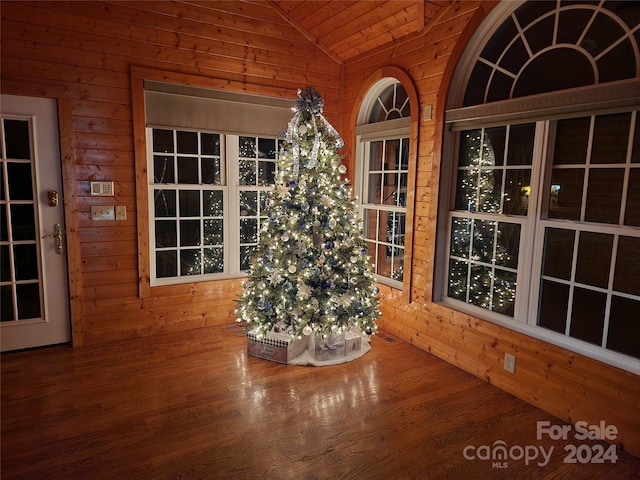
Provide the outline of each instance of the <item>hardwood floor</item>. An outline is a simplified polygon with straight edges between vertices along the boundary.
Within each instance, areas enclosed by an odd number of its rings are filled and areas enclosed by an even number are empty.
[[[248,356],[241,326],[230,325],[75,350],[63,347],[2,355],[2,425],[1,453],[2,479],[463,479],[640,478],[640,460],[615,447],[617,463],[564,464],[566,445],[581,446],[583,456],[608,444],[596,441],[536,439],[537,421],[560,425],[564,423],[417,348],[383,332],[372,339],[372,350],[356,361],[332,367],[286,366]],[[499,468],[492,461],[474,458],[503,440],[511,453]],[[553,447],[548,464],[542,467],[541,447],[547,452]],[[522,450],[539,456],[531,462],[517,456]]]

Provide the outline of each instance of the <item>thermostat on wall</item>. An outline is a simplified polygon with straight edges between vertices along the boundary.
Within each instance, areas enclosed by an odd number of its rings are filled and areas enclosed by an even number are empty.
[[[90,182],[90,191],[92,196],[114,196],[114,182]]]

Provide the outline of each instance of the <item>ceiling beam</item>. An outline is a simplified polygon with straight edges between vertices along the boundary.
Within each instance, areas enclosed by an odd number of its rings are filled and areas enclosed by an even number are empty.
[[[303,26],[295,20],[283,9],[274,1],[269,0],[268,3],[280,16],[302,34],[310,41],[336,62],[341,65],[343,64],[343,60],[332,51],[327,46],[323,44]]]

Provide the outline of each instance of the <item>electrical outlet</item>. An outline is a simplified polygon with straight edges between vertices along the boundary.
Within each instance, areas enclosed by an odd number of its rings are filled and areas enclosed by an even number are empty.
[[[511,354],[505,353],[504,364],[504,370],[505,370],[513,374],[515,374],[516,361],[516,357],[515,356]]]

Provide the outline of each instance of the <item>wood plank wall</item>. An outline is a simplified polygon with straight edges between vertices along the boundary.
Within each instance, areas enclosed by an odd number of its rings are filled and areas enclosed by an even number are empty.
[[[353,119],[357,114],[363,95],[380,76],[380,72],[392,65],[407,73],[419,93],[420,111],[432,104],[434,115],[430,121],[419,116],[415,199],[412,234],[411,277],[402,292],[381,285],[383,315],[380,325],[386,330],[566,421],[574,423],[581,420],[597,425],[601,420],[618,427],[620,434],[617,441],[628,451],[640,457],[640,415],[636,412],[640,401],[640,377],[533,338],[453,310],[432,302],[434,270],[437,202],[442,142],[443,111],[452,68],[472,33],[493,6],[491,2],[456,2],[444,8],[419,36],[389,45],[345,63],[344,84],[344,113]],[[516,375],[505,372],[503,366],[505,352],[517,356]],[[351,121],[344,136],[348,141],[352,169],[355,147]]]
[[[154,78],[208,87],[295,100],[297,89],[312,84],[325,96],[325,115],[339,128],[341,66],[299,33],[265,2],[115,2],[40,1],[34,2],[2,2],[1,87],[3,93],[59,98],[61,128],[65,133],[63,146],[69,261],[70,268],[74,345],[82,345],[232,321],[235,295],[240,291],[240,280],[222,281],[153,290],[150,295],[141,296],[137,237],[148,230],[138,228],[137,193],[132,116],[132,68],[142,68],[154,72]],[[90,220],[90,205],[126,205],[126,221],[98,222]],[[115,197],[98,198],[89,196],[89,182],[98,180],[115,181]]]
[[[571,421],[605,422],[619,426],[619,442],[628,451],[640,457],[640,416],[636,415],[640,396],[639,377],[431,302],[443,107],[451,68],[474,29],[494,3],[465,1],[448,4],[427,23],[424,31],[353,59],[341,66],[288,24],[265,2],[195,2],[2,2],[1,87],[4,93],[60,98],[62,130],[73,137],[63,142],[65,185],[67,218],[72,231],[68,232],[75,345],[82,345],[232,321],[233,299],[240,288],[239,280],[201,283],[175,288],[153,289],[149,297],[140,296],[138,237],[142,230],[137,221],[131,70],[133,66],[166,73],[167,78],[210,79],[211,86],[236,91],[294,99],[297,87],[314,84],[326,98],[325,114],[346,139],[347,164],[354,165],[352,119],[368,83],[382,67],[397,66],[413,80],[421,109],[432,104],[435,118],[420,121],[416,146],[415,199],[410,275],[405,292],[382,287],[384,328],[463,369],[563,419]],[[101,202],[87,195],[91,180],[115,180],[115,203],[127,205],[127,221],[97,224],[89,219],[90,206]],[[502,371],[504,353],[514,353],[519,360],[515,376]]]

